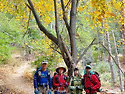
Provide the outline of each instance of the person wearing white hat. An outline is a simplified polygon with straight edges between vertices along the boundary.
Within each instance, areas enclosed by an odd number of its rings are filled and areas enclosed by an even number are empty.
[[[50,72],[47,70],[48,64],[47,60],[45,60],[41,62],[41,67],[38,68],[34,76],[34,90],[35,88],[34,93],[37,94],[51,94],[52,85],[52,81],[50,76]]]

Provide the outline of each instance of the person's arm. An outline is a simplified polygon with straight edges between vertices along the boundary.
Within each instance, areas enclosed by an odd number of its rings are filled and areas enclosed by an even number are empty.
[[[52,80],[49,74],[49,88],[51,91],[52,87]]]
[[[38,79],[38,71],[36,71],[36,73],[34,75],[34,87],[36,90],[37,86],[38,81],[37,83]]]
[[[91,78],[94,84],[95,84],[92,88],[93,90],[97,90],[100,86],[100,83],[95,75],[92,75]]]

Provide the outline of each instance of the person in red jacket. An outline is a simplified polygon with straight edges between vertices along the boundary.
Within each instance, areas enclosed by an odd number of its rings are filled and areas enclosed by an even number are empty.
[[[66,94],[67,90],[67,86],[70,84],[67,82],[67,77],[64,73],[66,72],[66,69],[63,67],[58,67],[56,70],[57,74],[53,77],[53,84],[55,88],[54,89],[54,94]]]
[[[84,89],[86,92],[86,94],[97,94],[97,90],[100,86],[100,83],[96,76],[94,74],[90,65],[87,65],[85,69],[84,70],[84,77],[83,75],[84,79]],[[91,77],[91,78],[90,79],[90,77]]]

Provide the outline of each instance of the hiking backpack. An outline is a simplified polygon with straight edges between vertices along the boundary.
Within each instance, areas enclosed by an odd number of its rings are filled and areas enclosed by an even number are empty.
[[[100,87],[96,90],[98,91],[96,92],[100,92],[102,90],[100,89],[101,85],[101,81],[99,75],[99,73],[95,71],[93,71],[94,74],[100,83]],[[91,78],[91,74],[89,77],[90,81],[94,84],[93,80]]]
[[[98,91],[96,92],[100,92],[102,90],[100,89],[101,85],[101,81],[99,75],[99,73],[95,71],[93,71],[94,74],[100,83],[100,87],[96,90]],[[94,83],[91,77],[92,74],[90,74],[89,77],[90,81],[94,84]],[[82,85],[86,84],[85,83],[84,79],[82,79]]]
[[[54,86],[53,82],[55,74],[56,75],[58,76],[56,78],[55,76],[56,83],[59,83],[59,78],[58,73],[54,73],[54,76],[52,78],[52,85],[53,89],[57,88],[58,87]],[[67,78],[65,74],[64,75],[64,80],[67,81]]]

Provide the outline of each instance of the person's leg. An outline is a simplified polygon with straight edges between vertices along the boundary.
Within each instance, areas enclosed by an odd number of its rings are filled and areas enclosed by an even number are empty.
[[[48,94],[48,90],[47,87],[43,87],[43,94]]]
[[[61,94],[66,94],[66,92],[62,92]]]
[[[60,94],[60,92],[58,91],[54,91],[54,94]]]
[[[42,87],[38,87],[39,94],[43,94],[44,89]]]

